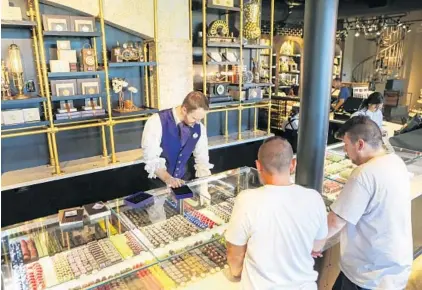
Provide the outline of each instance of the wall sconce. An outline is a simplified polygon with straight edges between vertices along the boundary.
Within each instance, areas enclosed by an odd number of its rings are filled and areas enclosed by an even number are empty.
[[[23,69],[21,56],[19,47],[15,44],[13,44],[9,46],[8,54],[9,52],[9,64],[13,82],[15,87],[18,91],[14,98],[17,99],[25,99],[30,97],[24,95],[23,92],[24,83],[23,74]]]

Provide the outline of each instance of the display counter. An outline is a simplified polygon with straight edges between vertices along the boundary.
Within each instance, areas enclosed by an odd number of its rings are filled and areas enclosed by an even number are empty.
[[[223,235],[229,221],[236,196],[244,189],[260,187],[257,171],[252,168],[244,167],[188,182],[193,192],[193,197],[177,200],[167,187],[149,191],[153,197],[136,209],[124,199],[118,199],[107,202],[103,216],[90,218],[86,209],[82,224],[76,226],[60,225],[58,215],[38,219],[2,229],[2,277],[5,289],[170,289],[178,288],[187,289],[238,289],[240,284],[226,279],[227,269],[225,242]],[[328,206],[336,198],[348,176],[348,172],[354,167],[341,152],[341,146],[337,145],[328,149],[325,164],[325,177],[323,195]],[[418,152],[396,150],[406,161],[412,174],[412,184],[422,176],[422,158]],[[418,186],[413,194],[414,198],[419,195],[422,187]]]

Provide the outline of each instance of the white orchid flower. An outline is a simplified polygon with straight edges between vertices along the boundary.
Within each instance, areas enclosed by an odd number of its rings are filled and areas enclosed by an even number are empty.
[[[133,93],[137,93],[139,91],[134,87],[129,87],[128,90]]]

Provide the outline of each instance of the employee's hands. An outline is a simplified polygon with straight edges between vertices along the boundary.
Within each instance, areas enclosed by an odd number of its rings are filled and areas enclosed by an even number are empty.
[[[178,188],[184,185],[185,182],[183,180],[169,176],[171,177],[165,179],[167,180],[164,181],[166,184],[168,186],[172,188]]]

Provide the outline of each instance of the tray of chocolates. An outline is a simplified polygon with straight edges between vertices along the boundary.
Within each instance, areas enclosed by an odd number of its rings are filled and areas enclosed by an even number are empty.
[[[180,215],[176,215],[167,220],[163,222],[158,223],[142,228],[141,230],[150,243],[152,244],[154,248],[163,247],[171,242],[183,239],[185,237],[191,236],[197,234],[200,229],[193,224],[189,222],[184,218]]]
[[[163,211],[163,219],[168,219],[178,214],[178,213],[172,205],[166,202],[162,205],[152,205],[148,207],[141,209],[133,209],[124,211],[122,214],[128,218],[131,223],[137,228],[141,228],[152,224],[151,217],[157,217],[161,211],[161,214]]]
[[[205,278],[206,275],[215,273],[223,269],[228,267],[227,264],[226,249],[220,242],[214,241],[203,246],[184,253],[177,256],[173,256],[160,264],[169,277],[179,286],[184,286],[189,282]]]
[[[336,200],[341,191],[343,187],[343,184],[340,183],[332,180],[325,180],[323,184],[323,196],[325,196],[329,201],[333,201]]]

